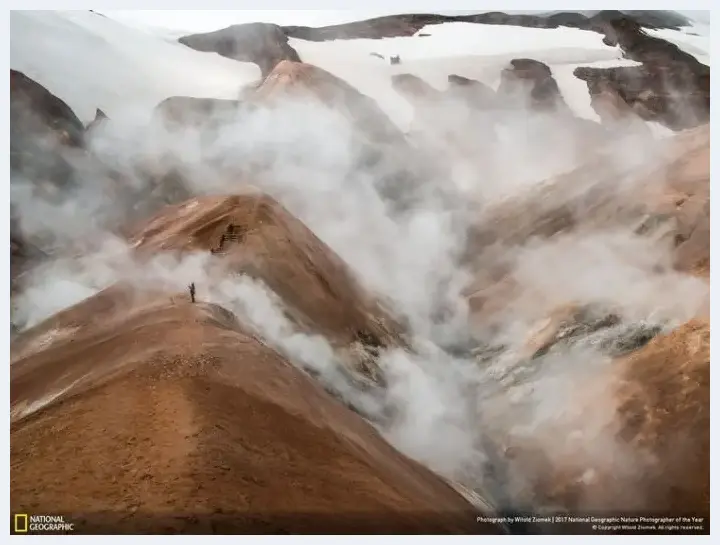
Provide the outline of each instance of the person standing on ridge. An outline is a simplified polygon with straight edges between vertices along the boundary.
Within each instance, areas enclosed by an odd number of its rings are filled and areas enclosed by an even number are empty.
[[[194,282],[189,285],[189,288],[191,300],[192,303],[195,303],[195,292],[196,294],[195,286]]]

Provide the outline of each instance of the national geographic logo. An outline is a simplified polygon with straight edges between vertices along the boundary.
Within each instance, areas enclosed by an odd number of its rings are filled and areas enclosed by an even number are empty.
[[[56,515],[42,515],[14,514],[12,528],[15,534],[42,533],[62,533],[74,531],[74,523],[70,523],[65,520],[64,516]]]

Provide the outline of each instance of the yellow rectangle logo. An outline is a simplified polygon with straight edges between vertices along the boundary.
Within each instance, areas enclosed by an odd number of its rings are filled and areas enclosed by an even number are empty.
[[[28,533],[28,514],[14,514],[14,527],[15,533]]]

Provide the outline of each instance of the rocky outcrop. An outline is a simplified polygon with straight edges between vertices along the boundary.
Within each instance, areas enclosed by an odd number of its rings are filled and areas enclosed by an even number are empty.
[[[607,45],[620,47],[626,57],[643,64],[639,66],[604,68],[579,67],[574,72],[575,76],[587,82],[591,96],[610,93],[616,94],[642,119],[659,122],[674,130],[681,130],[697,126],[709,121],[710,101],[710,68],[673,44],[659,38],[648,35],[636,22],[626,18],[619,18],[605,23],[601,28],[605,36],[604,41]]]
[[[523,347],[523,356],[532,359],[541,357],[552,351],[567,351],[569,347],[582,343],[595,345],[599,351],[614,357],[639,349],[661,332],[662,328],[659,324],[631,323],[624,323],[620,314],[596,304],[569,304],[557,309],[533,328]]]
[[[490,87],[476,80],[471,79],[456,75],[448,75],[448,88],[442,91],[432,86],[419,77],[413,74],[404,73],[391,76],[391,84],[394,89],[416,107],[416,114],[422,114],[422,111],[432,108],[463,108],[474,111],[489,111],[497,108],[496,94]]]
[[[92,131],[99,126],[106,122],[109,118],[101,109],[97,108],[95,118],[89,123],[85,129],[85,132],[88,133]]]
[[[547,112],[570,111],[564,100],[550,69],[547,65],[539,61],[531,59],[514,59],[510,61],[510,66],[502,71],[500,84],[497,91],[497,95],[501,105],[509,109],[527,108],[540,112]]]
[[[463,101],[470,107],[482,110],[490,110],[497,107],[497,96],[495,91],[490,87],[479,81],[453,74],[447,77],[448,83],[448,89],[446,93],[450,99],[458,99]]]
[[[465,106],[460,103],[452,103],[446,93],[435,88],[417,76],[406,73],[391,76],[391,84],[394,90],[411,104],[414,110],[414,116],[410,132],[415,138],[420,140],[426,150],[433,140],[443,145],[451,135],[463,131],[465,125],[457,124],[460,120],[458,115],[452,116],[452,109],[457,112]]]
[[[52,136],[54,140],[65,145],[77,147],[82,146],[83,124],[68,105],[39,84],[21,72],[10,69],[11,126],[11,144],[14,137],[17,145],[21,145],[20,140],[24,143],[28,138]]]
[[[606,144],[609,135],[606,129],[598,123],[576,116],[568,106],[550,69],[545,63],[532,59],[511,59],[509,66],[502,71],[500,83],[495,96],[495,103],[500,115],[500,123],[506,123],[527,135],[531,144],[529,150],[542,156],[553,154],[560,148],[564,148],[568,166],[577,164],[576,155],[580,160],[587,150]],[[543,159],[537,158],[534,162],[541,163]]]
[[[664,29],[678,29],[690,25],[691,21],[680,13],[676,11],[662,10],[619,10],[623,15],[636,21],[642,26],[646,28]],[[605,13],[607,14],[609,10],[604,12],[600,11],[598,15]],[[610,19],[609,15],[605,15],[605,19]]]
[[[72,163],[73,155],[81,154],[84,143],[84,126],[69,106],[42,86],[21,72],[10,69],[10,148],[11,184],[28,182],[35,194],[39,193],[52,200],[56,198],[61,191],[70,187],[75,183],[74,168]],[[21,222],[15,205],[11,200],[11,293],[16,291],[20,275],[45,256],[37,242],[21,231]]]
[[[252,62],[259,66],[263,77],[267,76],[279,62],[285,60],[295,62],[302,62],[296,50],[289,45],[287,36],[278,25],[267,23],[248,23],[228,27],[217,31],[190,35],[179,38],[179,42],[193,49],[204,52],[214,52],[228,58],[244,62]]]
[[[181,178],[160,162],[150,160],[152,168],[145,164],[133,164],[133,171],[119,169],[104,162],[101,154],[90,145],[94,138],[102,138],[108,117],[98,108],[94,120],[86,127],[63,101],[20,72],[11,71],[11,178],[15,192],[12,196],[11,213],[14,219],[11,228],[12,247],[11,260],[14,281],[18,284],[22,283],[21,274],[33,266],[48,253],[62,252],[78,242],[61,230],[48,229],[29,215],[35,213],[34,204],[37,200],[45,206],[66,207],[77,191],[93,202],[93,210],[80,212],[93,215],[92,225],[100,230],[121,231],[127,223],[138,219],[162,205],[189,197]]]
[[[547,177],[565,168],[571,168],[591,149],[606,143],[609,136],[608,131],[598,123],[575,116],[566,103],[548,66],[532,59],[514,59],[504,74],[497,92],[479,82],[453,75],[448,78],[448,88],[442,91],[431,86],[415,75],[403,74],[392,76],[392,85],[414,108],[413,124],[409,133],[415,142],[429,154],[438,165],[445,164],[455,174],[469,183],[475,169],[481,169],[489,179],[497,175],[499,179],[509,180],[507,169],[502,169],[500,156],[515,157],[526,154],[522,161],[547,164]],[[556,159],[558,149],[564,150],[561,161]],[[516,170],[522,176],[522,168]]]
[[[10,139],[11,171],[32,180],[45,180],[53,184],[67,185],[72,177],[72,168],[68,162],[66,150],[83,148],[84,126],[67,104],[21,72],[10,70],[10,102],[11,130]]]
[[[627,104],[614,87],[606,80],[599,78],[595,79],[591,76],[587,83],[591,99],[591,105],[600,118],[601,122],[605,127],[614,132],[631,131],[637,133],[644,132],[650,136],[650,130],[645,122],[631,106]],[[576,72],[576,76],[584,80],[585,73],[579,68]]]
[[[532,15],[516,14],[508,14],[501,12],[490,12],[458,16],[435,14],[402,14],[380,17],[367,20],[315,28],[304,26],[285,26],[281,28],[288,37],[314,41],[320,41],[344,39],[378,39],[392,37],[414,36],[423,26],[452,22],[461,22],[498,25],[506,25],[539,28],[551,28],[566,27],[598,31],[602,23],[623,14],[617,11],[600,11],[589,16],[576,12],[562,12]],[[645,11],[638,10],[625,13],[646,28],[678,28],[688,24],[689,20],[676,12],[664,11]]]
[[[405,73],[391,76],[391,83],[393,88],[411,101],[421,101],[428,102],[441,100],[443,93],[436,89],[420,78],[412,74]]]

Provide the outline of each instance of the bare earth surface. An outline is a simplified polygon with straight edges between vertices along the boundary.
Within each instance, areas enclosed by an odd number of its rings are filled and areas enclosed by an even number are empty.
[[[244,333],[232,316],[218,307],[159,296],[133,306],[119,290],[109,290],[64,313],[54,326],[78,325],[79,331],[37,352],[19,356],[12,364],[12,511],[17,512],[63,512],[88,531],[139,532],[421,532],[444,533],[488,531],[475,524],[476,510],[439,477],[394,450],[367,424],[265,345]],[[54,394],[61,394],[48,405],[28,414],[28,406]],[[107,309],[104,314],[88,312],[90,306]],[[40,328],[25,339],[36,340],[43,333]]]
[[[469,253],[482,267],[468,291],[469,302],[476,319],[481,322],[501,310],[517,289],[503,250],[498,251],[493,245],[500,244],[502,248],[524,245],[534,237],[545,239],[569,233],[597,233],[620,226],[635,228],[638,234],[663,233],[658,242],[671,245],[674,269],[709,279],[710,259],[710,133],[709,126],[705,125],[670,138],[656,153],[661,153],[658,161],[648,160],[627,164],[613,159],[612,155],[600,154],[592,161],[545,183],[517,198],[501,201],[488,207],[475,229]],[[703,315],[709,316],[709,307]]]
[[[709,415],[710,335],[708,321],[697,320],[688,323],[667,335],[658,337],[642,348],[616,363],[613,378],[606,383],[590,384],[579,390],[576,403],[579,428],[589,428],[600,412],[612,407],[604,433],[599,434],[609,448],[612,443],[626,445],[626,459],[609,461],[601,455],[597,462],[590,457],[577,456],[545,461],[548,471],[535,484],[535,493],[574,512],[580,511],[642,513],[669,516],[709,516]],[[595,444],[590,447],[578,447],[576,454],[589,448],[601,453],[603,446]],[[527,463],[540,464],[537,452],[532,451]]]
[[[361,330],[378,339],[378,344],[386,344],[399,335],[399,328],[377,302],[357,282],[347,265],[300,221],[273,199],[249,189],[245,194],[225,197],[200,197],[176,206],[168,207],[145,223],[131,239],[141,254],[153,256],[162,251],[182,253],[216,251],[215,260],[222,269],[217,275],[246,273],[262,280],[289,306],[296,310],[298,321],[309,322],[315,331],[345,341],[354,340]],[[236,231],[223,239],[229,225]]]

